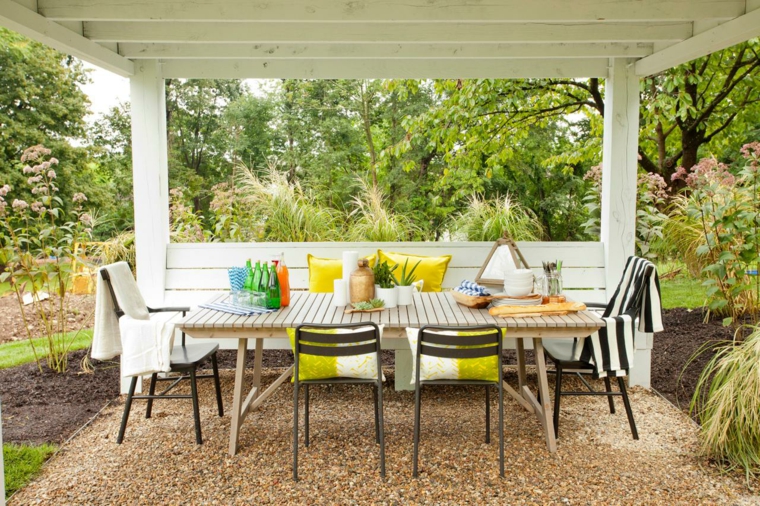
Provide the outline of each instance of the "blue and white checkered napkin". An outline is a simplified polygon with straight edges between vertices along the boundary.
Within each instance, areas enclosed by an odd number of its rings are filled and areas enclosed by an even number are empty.
[[[491,295],[486,288],[476,283],[470,281],[464,280],[454,290],[469,296],[486,296]]]
[[[228,269],[228,274],[230,283],[230,287],[232,291],[237,291],[242,290],[246,280],[247,276],[247,269],[244,267],[233,267]]]

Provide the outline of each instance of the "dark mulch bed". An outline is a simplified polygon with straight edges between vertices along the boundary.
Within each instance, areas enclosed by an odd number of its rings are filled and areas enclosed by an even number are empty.
[[[62,443],[96,414],[108,401],[119,395],[119,364],[93,361],[95,373],[81,373],[80,362],[87,350],[82,350],[70,353],[68,373],[62,374],[53,373],[43,366],[43,373],[39,371],[36,364],[32,363],[0,371],[0,397],[2,404],[3,442],[39,444],[45,442]]]
[[[0,299],[0,343],[28,339],[26,328],[15,294],[7,294]],[[76,330],[83,328],[91,328],[93,324],[94,306],[94,295],[85,295],[67,294],[66,298],[67,304],[66,316],[67,320],[67,329]],[[44,335],[44,325],[32,306],[25,306],[25,312],[31,335],[36,337]],[[58,298],[54,296],[40,303],[46,307],[45,311],[50,311],[49,306],[58,303]]]
[[[3,440],[10,442],[62,442],[91,418],[109,401],[119,394],[119,369],[108,363],[96,363],[96,372],[92,374],[80,374],[79,363],[85,352],[78,351],[71,354],[69,372],[62,376],[46,371],[41,374],[33,363],[11,369],[0,370],[0,396],[3,402]],[[719,320],[703,324],[702,312],[682,309],[665,311],[665,331],[655,336],[652,358],[652,386],[672,402],[686,410],[700,372],[713,353],[706,353],[691,363],[681,377],[684,366],[691,356],[707,341],[717,341],[731,338],[731,330],[723,327]],[[285,350],[266,350],[263,356],[264,367],[290,366],[293,362],[292,352]],[[236,350],[220,350],[219,363],[221,368],[235,368]],[[393,351],[383,351],[383,365],[393,365]],[[505,363],[515,364],[514,351],[505,351]],[[253,366],[254,351],[248,351],[248,368]]]

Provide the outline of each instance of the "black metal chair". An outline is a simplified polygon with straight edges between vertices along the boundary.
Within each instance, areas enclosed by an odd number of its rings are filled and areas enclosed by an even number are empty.
[[[153,399],[192,399],[196,439],[196,444],[202,444],[202,440],[196,379],[213,378],[215,383],[218,413],[221,418],[224,414],[218,370],[217,358],[218,344],[204,343],[187,345],[185,333],[181,332],[181,345],[173,347],[170,358],[170,372],[181,374],[177,376],[158,377],[158,373],[152,373],[148,395],[134,395],[138,379],[137,375],[132,378],[117,439],[118,445],[123,442],[126,427],[133,399],[147,399],[146,418],[151,418]],[[109,291],[117,318],[121,318],[125,313],[120,307],[107,267],[102,267],[99,272]],[[191,395],[171,394],[168,393],[182,381],[190,379]],[[148,313],[171,312],[181,312],[184,317],[191,308],[185,307],[148,308]],[[200,364],[209,358],[211,359],[213,373],[198,375],[196,371]],[[160,381],[172,381],[170,385],[160,393],[155,393],[156,383]]]
[[[499,413],[500,475],[504,478],[504,440],[503,373],[501,364],[502,346],[502,332],[495,324],[476,327],[444,327],[424,326],[419,330],[415,360],[415,411],[413,465],[413,477],[418,477],[418,452],[420,432],[421,398],[421,387],[425,385],[482,385],[485,389],[486,432],[484,441],[490,444],[490,387],[497,386],[499,398]],[[452,359],[497,357],[498,371],[498,381],[448,379],[434,380],[420,380],[420,374],[421,355]],[[464,332],[484,332],[477,335],[460,335],[442,334],[441,331]],[[456,348],[447,348],[442,346],[456,346]]]
[[[298,439],[299,411],[298,406],[300,385],[304,386],[305,422],[305,446],[309,447],[309,385],[314,384],[368,384],[373,386],[376,443],[380,444],[380,475],[385,478],[385,458],[383,421],[382,374],[380,331],[378,326],[370,321],[354,324],[335,325],[323,324],[303,324],[298,326],[295,331],[294,355],[295,359],[294,376],[293,460],[293,479],[298,482]],[[309,380],[299,380],[300,354],[330,357],[342,357],[368,354],[373,352],[377,354],[377,379],[347,378],[340,377]],[[363,329],[346,333],[324,333],[324,329]]]
[[[626,387],[624,377],[617,376],[618,392],[612,390],[610,378],[604,376],[605,390],[601,391],[595,390],[584,377],[594,375],[594,366],[586,361],[576,359],[575,346],[583,345],[581,340],[559,339],[543,339],[542,342],[546,353],[555,366],[555,391],[553,416],[555,437],[559,438],[559,424],[560,402],[562,396],[603,396],[607,397],[611,414],[615,414],[614,397],[622,397],[633,439],[638,440],[639,438]],[[587,308],[604,313],[604,316],[620,316],[624,314],[631,316],[633,322],[638,317],[644,297],[645,283],[640,283],[633,296],[628,298],[627,307],[621,306],[616,315],[612,315],[615,296],[625,295],[619,293],[623,280],[616,293],[608,304],[596,303],[586,303]],[[565,373],[575,374],[587,389],[586,391],[562,391],[562,378]],[[638,275],[645,279],[651,275],[653,266],[646,266]]]

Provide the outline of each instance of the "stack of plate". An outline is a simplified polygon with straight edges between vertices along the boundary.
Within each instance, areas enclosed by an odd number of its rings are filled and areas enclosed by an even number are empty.
[[[542,301],[542,296],[539,294],[521,297],[509,297],[504,293],[495,294],[491,303],[493,307],[506,305],[513,306],[531,306],[540,305]]]

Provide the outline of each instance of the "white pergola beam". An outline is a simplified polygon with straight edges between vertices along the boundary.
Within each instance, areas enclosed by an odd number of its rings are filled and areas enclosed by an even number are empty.
[[[210,78],[233,79],[259,78],[316,79],[361,79],[384,78],[393,79],[464,78],[538,78],[561,77],[574,78],[607,77],[607,59],[546,59],[536,60],[514,59],[428,59],[424,60],[404,59],[342,60],[312,60],[298,59],[282,60],[162,60],[163,78]]]
[[[753,38],[760,36],[760,8],[710,29],[640,60],[635,65],[636,75],[645,76],[654,74]]]
[[[42,16],[17,3],[7,0],[0,0],[0,25],[45,44],[59,51],[76,57],[125,77],[131,76],[134,72],[133,62],[121,56]]]
[[[467,42],[500,43],[591,43],[597,42],[644,43],[667,40],[680,41],[692,36],[692,23],[677,22],[661,24],[633,23],[527,24],[483,23],[298,23],[220,22],[176,23],[158,21],[149,23],[131,22],[85,22],[83,28],[85,37],[97,42],[174,43],[314,43],[456,43]]]
[[[268,0],[253,2],[245,0],[190,2],[183,0],[152,0],[147,2],[116,0],[38,0],[38,12],[53,20],[109,20],[242,21],[403,21],[491,21],[495,20],[540,22],[605,21],[689,21],[703,19],[730,19],[745,13],[745,0],[557,0],[540,2],[520,0],[411,0],[390,3],[382,0]]]
[[[121,43],[118,50],[122,56],[132,59],[292,59],[366,59],[389,58],[404,59],[449,58],[454,59],[481,58],[582,58],[605,57],[645,57],[653,52],[652,44],[589,43],[567,44],[488,44],[483,43],[457,44],[413,44],[409,43],[397,44],[380,43],[354,44],[162,44]]]

